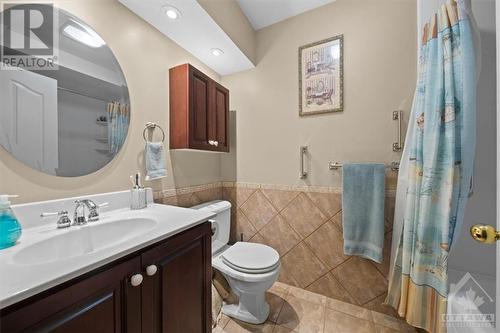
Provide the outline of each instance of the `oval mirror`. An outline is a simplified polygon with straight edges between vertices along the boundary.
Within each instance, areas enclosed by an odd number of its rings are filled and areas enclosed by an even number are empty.
[[[18,160],[35,169],[48,174],[64,177],[73,177],[87,175],[100,169],[111,161],[123,146],[128,130],[130,118],[129,93],[123,73],[114,55],[103,39],[87,24],[66,11],[44,4],[14,5],[5,9],[0,17],[2,28],[2,58],[0,72],[0,144]],[[28,10],[30,14],[24,15]]]

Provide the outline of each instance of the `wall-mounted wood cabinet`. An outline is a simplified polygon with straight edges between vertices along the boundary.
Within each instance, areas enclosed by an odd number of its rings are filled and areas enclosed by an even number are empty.
[[[170,69],[169,75],[170,97],[170,149],[194,149],[223,152],[229,152],[229,90],[213,80],[206,75],[189,64],[184,64]]]

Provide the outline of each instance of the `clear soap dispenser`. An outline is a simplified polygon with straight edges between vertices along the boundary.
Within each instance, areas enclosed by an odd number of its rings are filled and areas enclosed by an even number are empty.
[[[147,202],[146,189],[141,185],[140,181],[140,177],[141,177],[140,173],[136,173],[134,176],[130,176],[133,186],[131,190],[131,208],[132,210],[136,210],[143,209],[147,207]]]
[[[9,198],[13,197],[17,197],[17,195],[0,195],[0,249],[4,249],[15,245],[17,241],[21,236],[22,230],[21,226],[14,214],[10,206]]]

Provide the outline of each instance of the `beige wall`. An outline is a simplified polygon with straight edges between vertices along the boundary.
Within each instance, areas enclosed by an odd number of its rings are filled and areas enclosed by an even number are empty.
[[[2,148],[0,148],[0,193],[21,194],[16,203],[119,190],[129,189],[129,175],[138,170],[144,172],[142,131],[146,122],[151,121],[157,122],[167,129],[169,112],[168,95],[168,69],[178,64],[190,62],[216,80],[220,79],[217,74],[210,70],[191,55],[153,28],[115,0],[87,0],[83,1],[57,0],[57,5],[82,19],[94,28],[106,41],[115,54],[123,70],[129,86],[131,101],[132,116],[130,129],[125,145],[115,160],[101,170],[89,176],[74,178],[60,178],[40,173],[18,162]],[[153,182],[155,190],[209,183],[220,180],[220,159],[219,154],[187,151],[169,152],[167,163],[169,175],[165,180]]]
[[[231,39],[250,60],[251,62],[255,64],[255,33],[250,23],[236,1],[237,0],[197,0],[198,2],[212,18],[225,32]]]
[[[234,112],[237,150],[233,154],[222,158],[222,170],[225,180],[256,183],[294,185],[336,186],[340,185],[340,173],[328,171],[328,161],[385,161],[399,160],[400,154],[392,152],[392,145],[396,135],[396,124],[392,119],[392,110],[402,107],[408,117],[416,76],[416,0],[339,0],[331,4],[314,10],[263,29],[257,32],[257,68],[222,78],[222,83],[231,90],[231,108]],[[341,113],[303,117],[298,117],[298,47],[316,41],[339,34],[344,34],[345,110]],[[302,144],[309,146],[310,158],[308,164],[310,175],[306,181],[299,180],[299,148]]]

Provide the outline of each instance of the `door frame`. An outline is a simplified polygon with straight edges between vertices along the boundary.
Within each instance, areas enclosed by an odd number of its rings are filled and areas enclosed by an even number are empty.
[[[500,208],[499,210],[500,202],[500,134],[498,130],[500,127],[500,75],[499,71],[500,65],[500,0],[495,0],[496,24],[496,69],[497,83],[496,87],[497,91],[497,96],[496,100],[497,104],[497,113],[496,111],[497,119],[497,150],[496,179],[496,219],[497,229],[500,230]],[[500,325],[498,319],[500,317],[500,261],[499,263],[500,255],[500,242],[497,242],[496,247],[497,247],[496,264],[496,317],[497,329]]]

